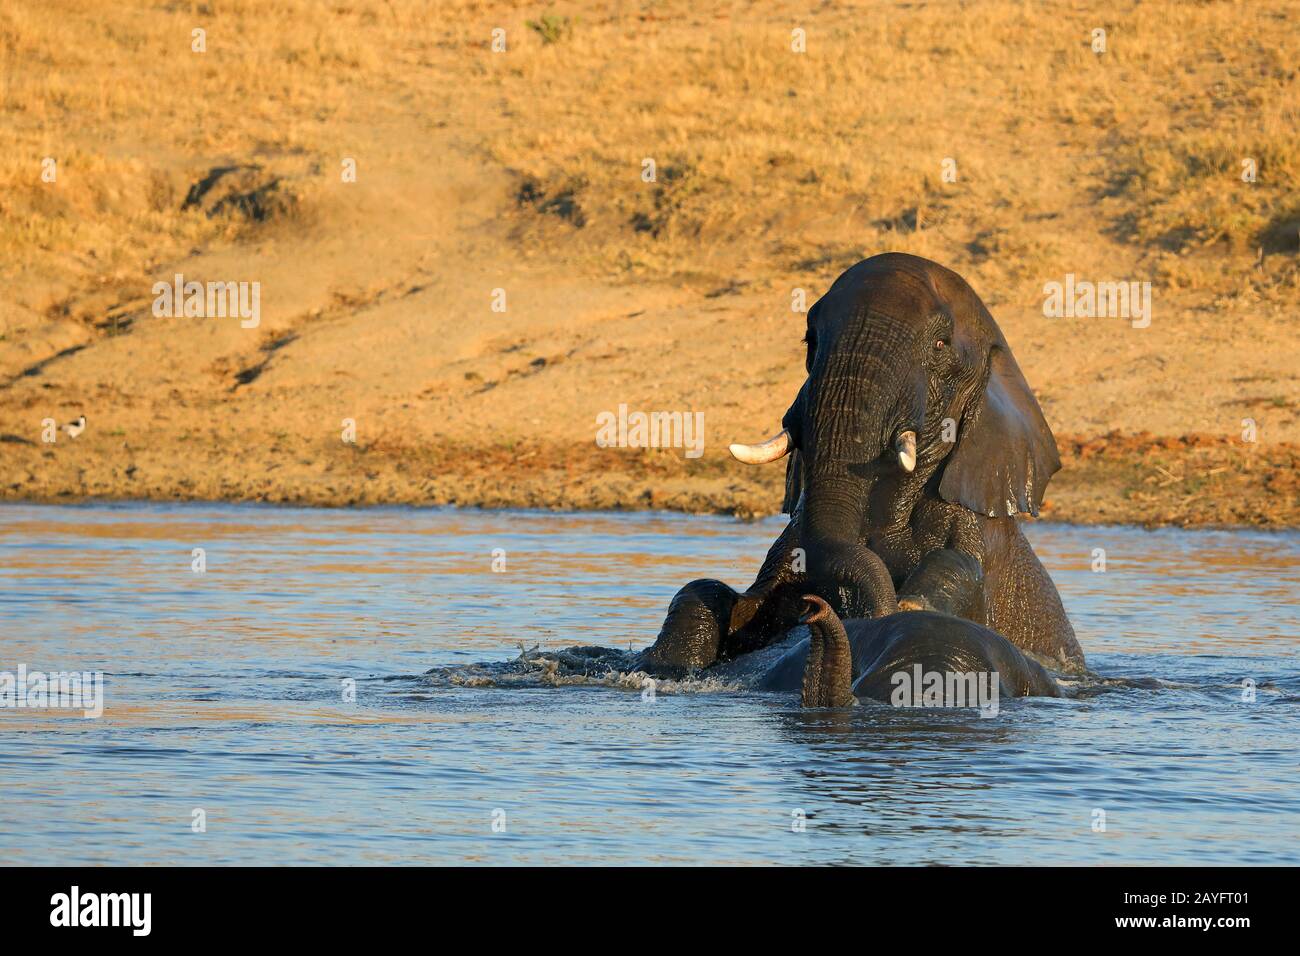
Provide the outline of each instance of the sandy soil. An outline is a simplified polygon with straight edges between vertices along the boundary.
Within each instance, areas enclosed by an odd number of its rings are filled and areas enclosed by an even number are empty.
[[[1295,526],[1300,520],[1295,468],[1300,447],[1300,360],[1293,301],[1241,298],[1225,309],[1222,291],[1189,285],[1156,289],[1151,327],[1136,329],[1123,319],[1047,319],[1039,286],[1058,271],[1023,275],[980,247],[968,228],[928,235],[877,229],[844,254],[782,266],[735,250],[772,242],[773,231],[735,236],[725,256],[711,238],[671,240],[693,268],[612,270],[588,254],[600,223],[582,227],[521,194],[522,174],[490,147],[510,113],[493,114],[473,92],[442,89],[436,110],[416,83],[384,87],[330,119],[331,136],[359,155],[357,182],[337,182],[335,157],[196,152],[170,172],[178,200],[212,166],[257,159],[263,168],[221,181],[199,204],[210,212],[223,196],[257,194],[273,198],[258,220],[182,248],[154,249],[131,268],[96,269],[94,247],[63,255],[50,248],[8,268],[0,351],[0,498],[47,500],[85,497],[250,500],[317,504],[395,503],[573,508],[661,508],[757,515],[778,509],[783,467],[748,468],[728,458],[726,444],[769,436],[801,381],[802,315],[791,312],[791,289],[807,288],[810,303],[853,258],[891,248],[922,251],[959,269],[989,302],[1058,435],[1065,467],[1048,490],[1044,517],[1066,521]],[[1079,275],[1131,276],[1132,243],[1097,225],[1099,171],[1034,202],[1055,237],[1087,234],[1063,261]],[[261,288],[261,324],[243,329],[236,318],[169,318],[152,315],[152,282],[176,273],[199,279],[257,280]],[[699,459],[675,449],[598,448],[597,415],[628,409],[704,412],[705,446]],[[1228,285],[1248,288],[1261,272],[1253,256],[1206,251],[1210,268],[1237,275]],[[83,414],[86,432],[43,442],[43,419],[62,425]],[[791,211],[801,235],[816,234],[819,209]],[[1262,266],[1290,277],[1296,255],[1287,251]],[[1255,421],[1258,441],[1243,441],[1243,419]],[[344,441],[344,419],[355,421],[355,442]],[[505,312],[492,310],[497,289],[505,289]]]

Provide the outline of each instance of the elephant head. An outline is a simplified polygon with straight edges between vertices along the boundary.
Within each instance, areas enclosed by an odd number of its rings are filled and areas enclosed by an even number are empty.
[[[731,451],[744,462],[772,461],[789,453],[784,511],[798,515],[809,577],[815,585],[863,585],[861,566],[881,563],[864,546],[873,531],[907,520],[907,510],[925,488],[951,504],[991,517],[1037,512],[1047,482],[1060,465],[1053,435],[1002,334],[982,301],[959,275],[926,259],[891,252],[868,259],[845,271],[807,314],[807,377],[774,439],[757,446],[734,445]],[[867,568],[881,594],[880,568]],[[888,613],[878,604],[865,613]]]

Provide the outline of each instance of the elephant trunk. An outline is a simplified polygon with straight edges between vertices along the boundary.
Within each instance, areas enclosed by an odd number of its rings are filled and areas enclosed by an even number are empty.
[[[840,619],[825,601],[814,595],[805,595],[804,599],[810,607],[810,613],[803,619],[810,629],[810,651],[804,677],[802,699],[805,707],[841,707],[855,705],[856,699],[852,691],[852,655],[846,631]]]
[[[801,540],[806,550],[808,574],[844,617],[883,616],[897,610],[893,579],[881,559],[866,545],[868,504],[875,484],[915,470],[917,463],[917,439],[925,414],[924,382],[913,381],[910,364],[897,354],[909,337],[894,324],[887,323],[838,344],[820,364],[812,369],[805,386],[801,415],[801,450],[806,458]]]
[[[826,643],[824,634],[820,628],[810,626],[810,645],[802,682],[802,706],[807,707],[821,707],[826,705],[822,695],[822,677]]]
[[[806,550],[808,578],[819,585],[828,596],[835,599],[842,614],[849,617],[880,617],[897,611],[897,599],[892,578],[882,559],[863,542],[864,512],[869,492],[860,481],[832,481],[810,482],[805,493],[801,540]]]

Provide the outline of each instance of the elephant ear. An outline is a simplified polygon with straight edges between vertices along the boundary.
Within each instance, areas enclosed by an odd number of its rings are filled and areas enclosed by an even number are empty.
[[[782,513],[790,515],[794,514],[803,491],[803,480],[801,456],[797,448],[791,451],[787,458],[787,466],[785,482],[785,491],[782,509]]]
[[[1039,405],[1009,349],[1003,341],[992,346],[989,376],[983,393],[963,419],[955,447],[948,457],[938,492],[946,500],[991,517],[1021,513],[1037,515],[1047,483],[1060,466],[1056,442]]]

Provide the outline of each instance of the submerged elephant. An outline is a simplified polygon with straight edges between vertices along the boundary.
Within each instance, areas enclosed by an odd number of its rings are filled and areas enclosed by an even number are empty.
[[[806,707],[843,707],[865,698],[906,706],[955,706],[984,708],[1004,697],[1063,697],[1062,690],[1045,668],[994,631],[966,619],[931,611],[898,612],[881,618],[841,621],[831,607],[816,594],[802,597],[809,610],[782,640],[692,673],[700,688],[800,694]],[[553,685],[600,683],[644,689],[647,675],[639,670],[637,653],[610,647],[583,645],[553,651],[524,650],[513,660],[434,669],[427,674],[470,686]]]
[[[699,669],[771,645],[799,622],[805,592],[817,592],[844,618],[880,618],[900,610],[945,612],[994,629],[1018,648],[1057,668],[1081,671],[1085,660],[1052,581],[1020,530],[1018,514],[1037,514],[1047,482],[1060,466],[1054,437],[1002,334],[980,298],[957,273],[915,256],[893,253],[874,256],[848,269],[807,313],[806,379],[783,419],[781,432],[760,446],[731,445],[734,457],[755,465],[788,456],[784,510],[792,518],[770,549],[754,582],[743,594],[716,580],[693,581],[676,594],[655,644],[637,662],[649,673],[673,673]]]
[[[937,676],[937,706],[976,706],[985,704],[990,686],[996,702],[997,697],[1061,696],[1060,688],[1041,665],[1026,656],[1001,635],[971,621],[936,612],[901,612],[878,619],[841,621],[827,603],[815,595],[804,596],[810,610],[801,621],[809,626],[810,637],[789,650],[756,681],[757,690],[800,691],[804,707],[839,707],[852,705],[860,698],[896,703],[901,690],[906,698],[920,700],[923,684],[912,675]]]

